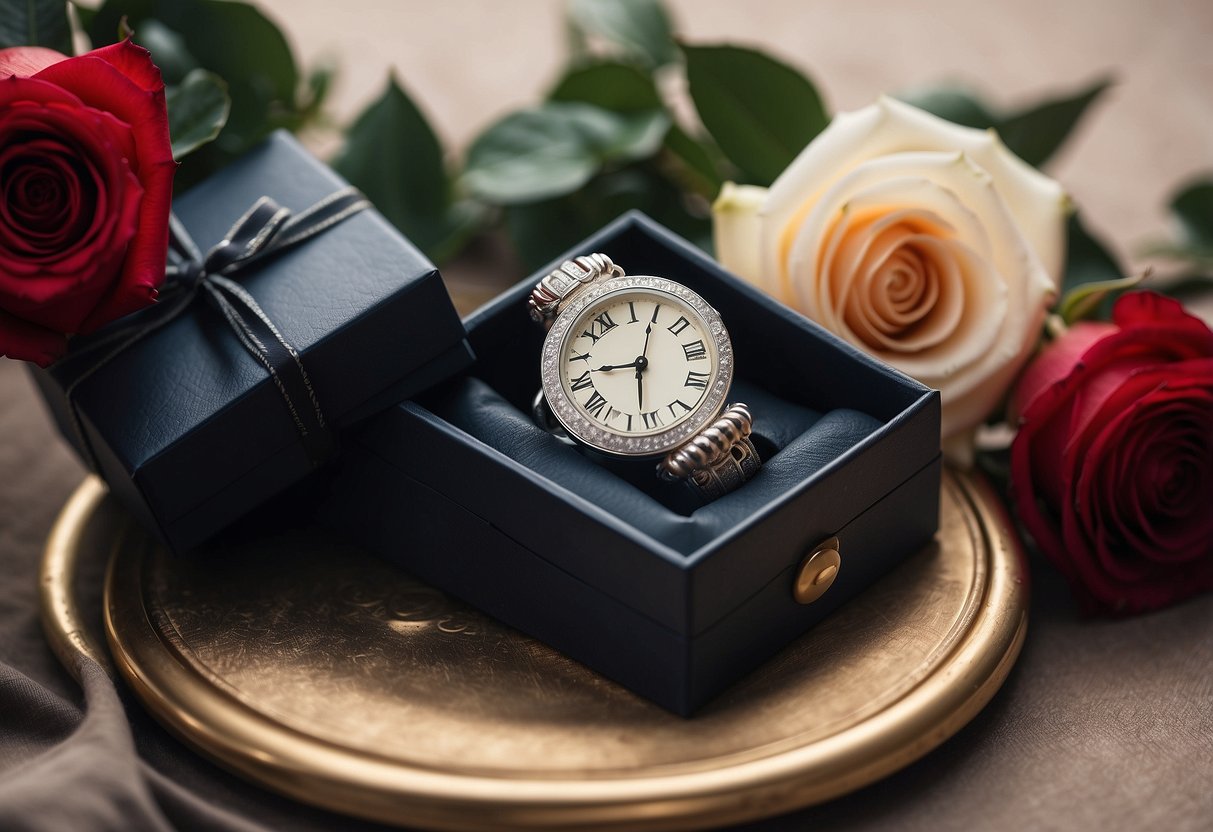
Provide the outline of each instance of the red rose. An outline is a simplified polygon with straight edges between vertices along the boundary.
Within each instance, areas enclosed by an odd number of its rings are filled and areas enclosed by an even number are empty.
[[[0,49],[0,354],[46,365],[65,353],[68,334],[85,333],[153,302],[164,278],[172,182],[176,166],[171,153],[163,82],[147,51],[127,41],[72,58],[38,47]]]
[[[1026,370],[1012,398],[1012,413],[1019,413],[1020,426],[1011,451],[1011,488],[1019,516],[1042,551],[1064,573],[1088,612],[1130,613],[1154,609],[1213,588],[1213,333],[1202,321],[1186,313],[1179,302],[1147,291],[1123,295],[1113,308],[1113,323],[1079,323],[1046,348]]]

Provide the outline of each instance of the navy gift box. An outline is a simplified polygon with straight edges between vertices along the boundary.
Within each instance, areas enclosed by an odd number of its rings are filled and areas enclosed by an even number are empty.
[[[731,400],[750,404],[765,464],[757,476],[738,490],[692,512],[667,505],[655,485],[620,476],[534,426],[528,411],[538,387],[542,331],[528,318],[525,301],[540,271],[464,321],[478,363],[465,372],[373,418],[350,439],[324,514],[353,538],[429,582],[483,609],[677,713],[689,714],[930,540],[937,527],[940,471],[938,394],[860,353],[810,322],[734,278],[694,248],[640,214],[630,214],[583,243],[567,256],[602,251],[630,273],[668,276],[692,288],[721,312],[734,342],[736,374]],[[803,561],[824,541],[837,536],[840,563],[834,583],[815,602],[799,603],[792,592]]]
[[[314,463],[270,374],[241,343],[218,309],[198,297],[186,312],[117,355],[78,385],[73,393],[83,437],[77,435],[64,385],[79,369],[70,361],[33,374],[62,432],[87,461],[92,455],[114,494],[150,529],[175,548],[188,548],[208,538],[267,499],[310,474]],[[471,360],[460,323],[436,269],[376,211],[364,210],[295,246],[247,268],[236,278],[297,350],[326,421],[340,428],[409,396],[466,366]],[[203,252],[220,241],[231,226],[263,195],[298,213],[346,186],[336,174],[305,152],[289,134],[280,132],[237,162],[174,201],[174,211]]]

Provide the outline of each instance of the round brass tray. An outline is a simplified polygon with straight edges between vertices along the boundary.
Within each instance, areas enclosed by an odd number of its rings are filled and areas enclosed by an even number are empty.
[[[66,506],[46,546],[42,605],[48,634],[69,668],[78,654],[105,656],[71,589],[80,559],[112,548],[104,601],[105,635],[114,663],[150,711],[194,748],[255,782],[307,802],[370,819],[443,829],[594,827],[644,829],[708,827],[776,814],[853,791],[913,761],[957,731],[994,695],[1018,654],[1026,628],[1026,567],[997,499],[981,481],[948,472],[943,481],[941,530],[935,542],[689,720],[671,715],[551,650],[316,529],[282,531],[177,558],[164,553],[127,520],[96,479],[86,480]]]

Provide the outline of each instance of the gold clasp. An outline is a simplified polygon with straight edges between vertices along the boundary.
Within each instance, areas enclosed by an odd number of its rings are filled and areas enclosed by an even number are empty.
[[[799,604],[809,604],[821,597],[836,579],[840,566],[839,538],[833,537],[816,546],[802,561],[793,585],[793,596]]]

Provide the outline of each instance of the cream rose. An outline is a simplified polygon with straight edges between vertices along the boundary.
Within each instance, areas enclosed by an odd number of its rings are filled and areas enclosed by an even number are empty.
[[[1063,264],[1068,201],[1060,185],[1012,155],[993,132],[961,127],[893,99],[885,98],[857,112],[838,114],[768,189],[727,184],[713,208],[717,256],[723,265],[857,346],[942,393],[944,449],[953,461],[971,460],[973,431],[996,407],[1037,342],[1043,319],[1057,292]]]

